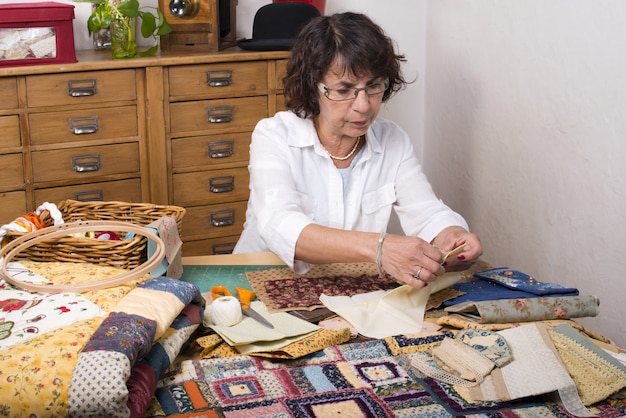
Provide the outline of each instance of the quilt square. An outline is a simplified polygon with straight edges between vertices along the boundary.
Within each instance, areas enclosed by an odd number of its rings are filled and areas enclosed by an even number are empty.
[[[400,383],[409,379],[408,374],[395,363],[390,359],[377,361],[371,361],[353,364],[353,367],[358,377],[363,381],[373,387],[381,385],[388,385],[394,383]]]
[[[316,393],[348,388],[352,387],[338,368],[336,364],[323,364],[321,365],[314,365],[302,367],[297,367],[290,369],[289,373],[294,384],[300,393],[304,394],[311,393]]]
[[[394,416],[393,412],[383,403],[368,389],[356,389],[345,391],[329,392],[298,399],[290,399],[285,401],[286,405],[293,416],[305,418],[322,418],[334,416],[375,418]]]
[[[228,378],[238,376],[246,376],[255,374],[257,369],[254,359],[246,356],[238,356],[236,357],[227,358],[205,359],[199,360],[196,364],[196,372],[198,376],[206,381],[211,381],[224,378]]]
[[[275,418],[289,417],[289,413],[286,407],[280,401],[272,401],[256,402],[251,404],[237,405],[224,407],[221,411],[226,418],[243,418],[266,417],[277,417]]]
[[[264,389],[256,377],[252,376],[241,376],[239,377],[228,378],[215,381],[210,383],[213,392],[221,405],[231,405],[267,399]]]
[[[336,347],[347,361],[355,361],[375,359],[388,357],[391,353],[387,345],[384,340],[373,340],[360,343],[356,343],[338,346]]]

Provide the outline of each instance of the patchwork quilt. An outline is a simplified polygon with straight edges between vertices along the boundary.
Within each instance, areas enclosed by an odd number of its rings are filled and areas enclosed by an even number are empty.
[[[248,356],[243,356],[183,361],[169,371],[159,383],[154,402],[145,416],[196,417],[321,417],[413,417],[420,418],[457,417],[488,418],[572,417],[563,407],[546,397],[529,397],[517,401],[468,403],[452,386],[426,377],[411,365],[413,356],[432,348],[451,333],[446,332],[438,336],[411,338],[404,336],[333,346],[300,359],[280,361]],[[591,406],[591,411],[601,418],[613,418],[626,416],[626,406],[622,400],[606,400]]]
[[[159,380],[179,353],[187,347],[194,332],[202,322],[204,301],[196,285],[172,278],[147,276],[120,286],[77,294],[69,292],[57,294],[29,293],[5,283],[0,283],[0,416],[19,417],[103,416],[110,417],[142,417],[148,408]],[[48,280],[53,279],[55,283],[100,280],[122,272],[116,268],[75,263],[23,263],[25,274]]]

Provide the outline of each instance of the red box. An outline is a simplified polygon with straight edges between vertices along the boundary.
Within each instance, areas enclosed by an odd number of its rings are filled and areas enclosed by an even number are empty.
[[[74,45],[73,25],[74,13],[74,5],[51,2],[38,2],[36,3],[22,3],[0,4],[0,67],[47,64],[56,63],[70,63],[77,62]]]

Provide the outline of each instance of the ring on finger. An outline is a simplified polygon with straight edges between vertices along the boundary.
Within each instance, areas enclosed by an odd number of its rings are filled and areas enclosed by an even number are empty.
[[[422,271],[423,267],[420,266],[418,270],[414,275],[415,278],[419,280],[420,280],[420,274]]]

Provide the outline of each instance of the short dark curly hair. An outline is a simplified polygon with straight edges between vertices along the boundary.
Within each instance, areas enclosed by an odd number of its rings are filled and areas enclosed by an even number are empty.
[[[384,32],[381,27],[364,14],[348,12],[316,17],[301,29],[292,48],[284,81],[285,104],[287,109],[292,111],[302,118],[316,117],[320,113],[317,83],[322,79],[337,58],[344,66],[344,70],[358,77],[367,76],[387,78],[390,84],[383,95],[383,101],[387,100],[396,92],[408,84],[401,73],[401,63],[405,61],[405,56],[396,53],[393,42]]]

